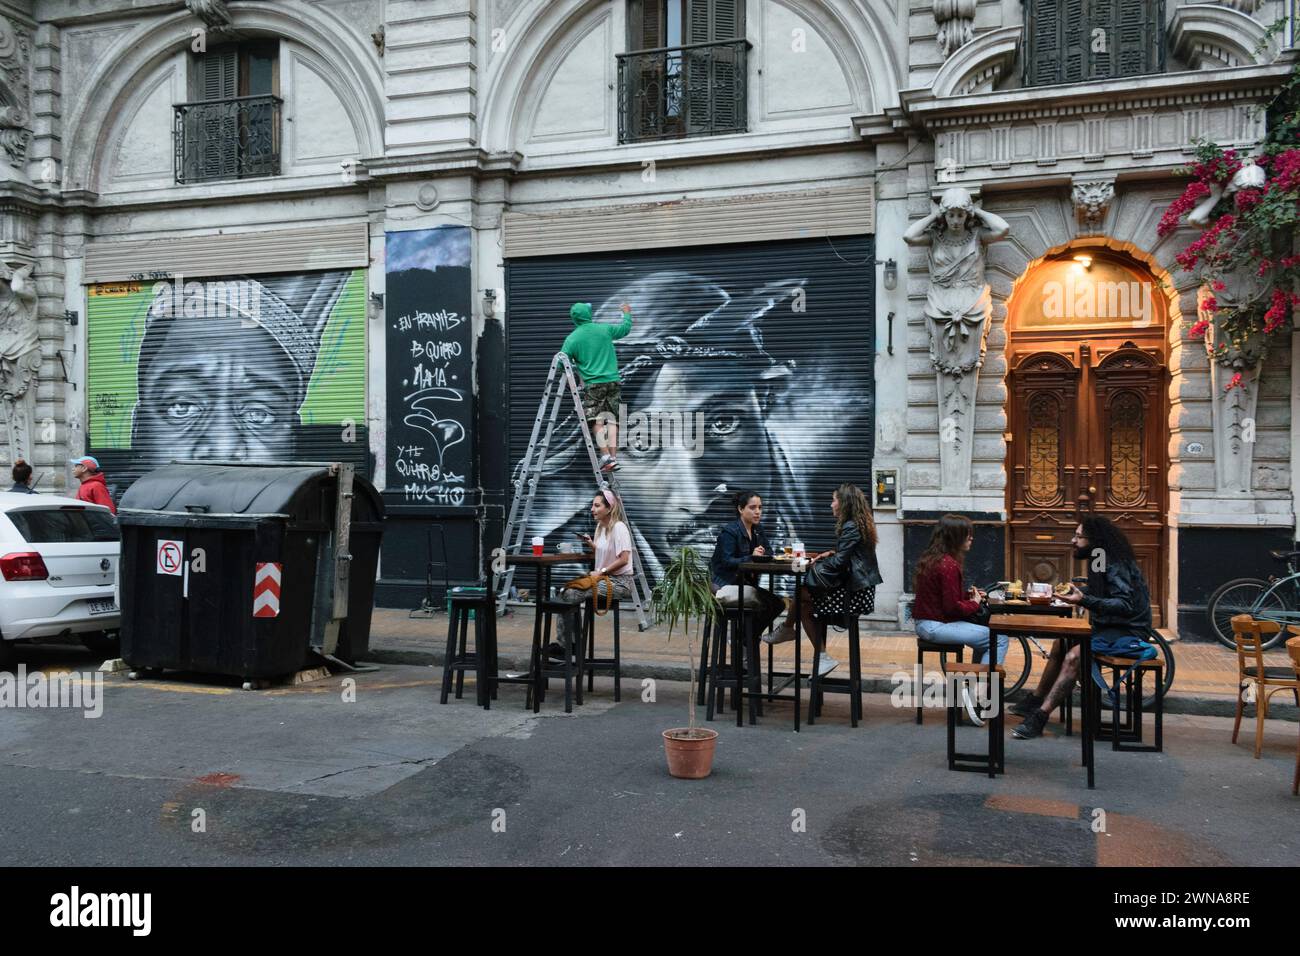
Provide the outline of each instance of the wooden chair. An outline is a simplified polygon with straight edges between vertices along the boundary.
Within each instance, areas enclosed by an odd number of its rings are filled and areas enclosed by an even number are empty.
[[[1300,680],[1300,636],[1289,638],[1286,643],[1286,647],[1291,659],[1292,666],[1296,674],[1297,680]],[[1300,795],[1300,739],[1298,739],[1295,773],[1293,779],[1293,795]],[[1289,629],[1293,634],[1299,631],[1293,627]]]
[[[1270,697],[1280,691],[1291,691],[1300,706],[1300,678],[1289,665],[1265,666],[1262,647],[1264,636],[1276,634],[1281,626],[1275,622],[1254,620],[1249,614],[1241,614],[1231,619],[1238,660],[1238,686],[1235,721],[1232,742],[1237,742],[1245,704],[1245,694],[1248,687],[1252,687],[1255,693],[1256,725],[1254,755],[1258,760],[1262,749],[1264,725]]]

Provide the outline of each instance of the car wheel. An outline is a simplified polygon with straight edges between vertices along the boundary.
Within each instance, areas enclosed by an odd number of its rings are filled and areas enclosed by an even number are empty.
[[[94,653],[103,655],[106,659],[120,657],[120,642],[118,632],[93,632],[80,635],[80,640],[87,649]]]

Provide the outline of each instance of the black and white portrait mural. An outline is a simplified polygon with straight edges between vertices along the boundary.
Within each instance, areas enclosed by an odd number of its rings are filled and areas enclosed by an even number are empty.
[[[88,363],[89,445],[119,492],[135,478],[173,460],[278,461],[350,461],[364,471],[368,457],[365,424],[365,271],[358,270],[191,279],[180,276],[91,286],[88,295]]]
[[[638,547],[653,577],[676,546],[691,545],[708,557],[721,524],[733,519],[731,496],[742,489],[756,490],[765,500],[764,523],[769,535],[822,548],[834,540],[829,497],[842,480],[869,486],[873,428],[872,244],[869,236],[619,254],[514,260],[508,264],[508,351],[510,358],[510,457],[516,468],[524,455],[551,360],[572,327],[568,310],[575,301],[593,302],[596,322],[618,322],[623,301],[632,305],[633,330],[615,343],[622,380],[617,485],[637,531]],[[559,421],[527,533],[558,543],[589,524],[587,509],[595,484],[576,414]]]

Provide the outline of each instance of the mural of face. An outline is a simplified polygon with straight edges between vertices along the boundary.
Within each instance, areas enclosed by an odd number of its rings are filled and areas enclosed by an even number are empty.
[[[156,285],[139,354],[132,448],[146,470],[174,460],[281,461],[297,459],[301,427],[299,415],[318,358],[323,330],[350,274],[346,271]]]
[[[629,336],[616,342],[622,381],[619,469],[615,476],[636,531],[638,550],[652,579],[677,547],[688,546],[708,557],[722,526],[737,519],[733,496],[742,489],[760,493],[764,528],[773,539],[805,534],[826,523],[825,494],[842,480],[835,441],[858,446],[869,432],[870,378],[846,372],[846,361],[833,340],[822,342],[808,336],[799,303],[808,281],[797,274],[770,281],[732,280],[728,284],[694,273],[665,270],[648,274],[614,289],[595,310],[598,321],[615,319],[624,300],[633,306],[634,326]],[[528,524],[546,535],[586,516],[584,491],[592,476],[576,420],[570,415],[556,426],[544,480]]]
[[[287,354],[270,334],[258,326],[241,326],[240,319],[205,319],[205,325],[233,346],[226,351],[193,350],[186,322],[174,322],[162,338],[157,357],[141,370],[139,381],[140,406],[137,421],[141,449],[166,448],[172,459],[261,460],[290,458],[298,404],[297,374]]]

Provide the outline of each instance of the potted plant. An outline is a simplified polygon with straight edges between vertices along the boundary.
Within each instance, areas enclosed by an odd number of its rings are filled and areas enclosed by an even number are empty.
[[[715,730],[695,727],[695,654],[691,623],[717,619],[721,614],[721,607],[712,594],[707,569],[701,564],[693,548],[681,547],[667,565],[653,595],[657,623],[667,620],[669,625],[668,640],[680,622],[686,634],[690,683],[687,726],[662,731],[670,774],[679,778],[698,779],[709,776],[718,735]]]

